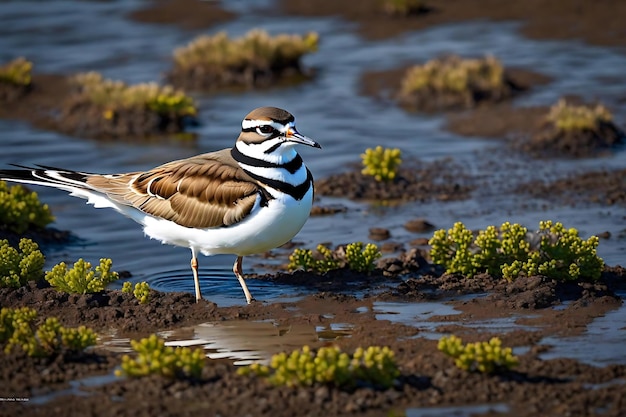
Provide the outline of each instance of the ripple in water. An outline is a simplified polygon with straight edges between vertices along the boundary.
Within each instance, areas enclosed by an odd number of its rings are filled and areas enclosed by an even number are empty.
[[[203,298],[217,304],[222,307],[238,305],[242,305],[246,303],[243,291],[236,277],[230,269],[205,267],[200,270],[199,278]],[[184,269],[164,270],[146,275],[132,277],[129,281],[133,283],[145,281],[155,290],[165,292],[179,291],[195,294],[193,277],[191,269]],[[303,293],[302,289],[295,286],[280,284],[280,285],[265,281],[253,279],[246,279],[247,286],[255,299],[262,302],[293,300],[292,294]],[[118,282],[115,286],[121,288],[122,282]]]

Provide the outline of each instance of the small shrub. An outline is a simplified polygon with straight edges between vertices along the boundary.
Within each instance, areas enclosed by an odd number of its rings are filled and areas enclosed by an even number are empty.
[[[407,71],[402,81],[398,97],[401,103],[420,110],[433,111],[475,107],[479,102],[490,101],[497,102],[514,94],[513,84],[506,77],[504,68],[498,59],[492,56],[476,59],[464,59],[455,55],[432,60],[422,65],[414,66]]]
[[[238,369],[239,375],[248,375],[252,374],[266,378],[270,382],[275,385],[285,385],[290,387],[323,384],[335,386],[341,388],[353,388],[360,384],[365,384],[383,388],[389,388],[400,374],[395,358],[394,352],[387,347],[370,346],[366,349],[358,348],[352,356],[348,355],[335,346],[321,348],[316,352],[311,351],[307,345],[300,350],[295,350],[289,354],[283,352],[273,356],[269,366],[258,364],[254,364]]]
[[[45,278],[53,287],[60,291],[80,294],[100,292],[104,290],[107,285],[119,278],[119,273],[110,271],[112,264],[112,260],[107,258],[102,258],[99,265],[94,271],[90,263],[80,259],[74,264],[73,268],[68,270],[67,265],[63,262],[56,265],[50,271],[46,273]]]
[[[44,256],[38,248],[37,244],[29,239],[22,238],[19,243],[18,249],[10,246],[8,240],[0,240],[0,287],[10,287],[17,288],[25,285],[27,281],[39,279],[43,273],[43,268],[45,260]]]
[[[49,317],[36,328],[34,323],[37,318],[37,312],[30,308],[24,307],[16,309],[4,308],[0,312],[0,343],[6,343],[4,350],[7,354],[16,349],[20,349],[30,356],[44,357],[59,353],[64,350],[79,352],[90,346],[95,345],[98,336],[93,330],[84,326],[76,328],[67,328],[62,326],[56,317]]]
[[[31,62],[22,57],[20,57],[11,61],[0,67],[0,82],[6,83],[19,86],[27,86],[31,84],[32,77],[31,73],[33,65]]]
[[[463,59],[457,56],[450,56],[432,60],[421,66],[415,66],[408,71],[402,83],[401,92],[408,93],[420,90],[429,89],[437,91],[461,92],[470,92],[476,89],[487,90],[500,87],[504,84],[504,69],[500,62],[492,55],[481,59]]]
[[[316,264],[312,251],[308,249],[304,249],[296,248],[293,252],[289,257],[288,269],[293,271],[294,270],[301,269],[305,271],[310,271],[315,270]]]
[[[301,56],[317,51],[318,37],[317,33],[309,33],[303,36],[282,34],[271,37],[266,31],[256,29],[239,38],[231,39],[224,31],[212,36],[202,35],[187,45],[176,49],[173,54],[174,68],[168,76],[170,80],[178,85],[184,85],[189,88],[200,89],[237,85],[249,87],[274,81],[283,76],[305,75],[300,66]]]
[[[154,334],[139,341],[135,340],[131,340],[131,346],[137,354],[135,359],[127,355],[123,355],[121,369],[114,372],[118,376],[140,377],[155,374],[171,378],[200,378],[205,359],[205,355],[202,349],[191,349],[184,347],[175,347],[165,346],[165,342]]]
[[[149,284],[145,282],[140,282],[142,283],[136,283],[135,286],[133,293],[135,297],[139,300],[140,304],[145,304],[149,301],[150,289]]]
[[[494,276],[502,276],[511,280],[521,275],[530,276],[540,274],[558,280],[575,280],[580,278],[599,279],[604,263],[595,250],[600,242],[595,235],[584,241],[578,236],[578,232],[575,228],[565,229],[561,223],[549,221],[541,221],[539,230],[535,235],[529,234],[526,228],[518,224],[503,223],[499,230],[492,226],[478,233],[477,237],[459,221],[448,231],[443,229],[436,231],[430,241],[432,262],[445,266],[447,273],[460,273],[466,275],[473,275],[485,271]]]
[[[559,129],[564,131],[579,130],[595,130],[599,129],[600,125],[604,123],[610,123],[613,117],[610,111],[602,105],[598,103],[595,107],[587,106],[579,106],[568,104],[565,100],[561,99],[556,104],[551,107],[546,119],[553,124]]]
[[[256,29],[250,31],[241,38],[230,39],[224,31],[212,36],[202,35],[184,47],[178,48],[174,51],[174,60],[176,65],[183,68],[203,67],[216,68],[227,70],[252,68],[263,69],[278,69],[289,66],[295,66],[300,58],[307,53],[316,52],[319,36],[315,33],[309,33],[304,36],[283,34],[272,37],[266,31]]]
[[[133,110],[149,110],[163,117],[176,118],[196,115],[197,110],[193,99],[171,86],[161,86],[156,83],[142,83],[130,86],[120,81],[105,79],[98,72],[90,72],[75,75],[70,81],[77,86],[80,92],[87,100],[101,109],[103,119],[113,119],[117,113]]]
[[[0,224],[4,225],[7,229],[16,233],[21,234],[32,228],[36,228],[40,229],[45,227],[54,220],[47,204],[42,204],[39,200],[37,193],[29,191],[21,185],[17,185],[9,187],[5,181],[0,181]]]
[[[133,289],[132,285],[129,281],[125,281],[122,287],[122,292],[124,293],[133,294],[140,304],[144,304],[148,303],[150,295],[150,288],[147,282],[136,283]]]
[[[318,245],[316,249],[316,253],[307,249],[295,249],[289,259],[288,269],[292,271],[299,269],[307,271],[314,271],[322,274],[332,270],[347,266],[351,269],[357,272],[364,272],[368,273],[374,270],[375,266],[375,261],[382,256],[377,246],[370,243],[364,246],[362,242],[356,242],[347,245],[344,255],[339,251],[334,252],[322,244]]]
[[[363,167],[362,174],[367,175],[374,176],[377,181],[391,181],[396,177],[398,169],[401,163],[401,151],[396,148],[383,148],[382,146],[378,146],[374,149],[368,148],[361,156],[364,169]]]
[[[123,282],[122,291],[124,293],[130,294],[132,293],[139,302],[141,304],[145,304],[149,301],[150,293],[150,288],[147,282],[136,283],[134,287],[129,281]]]
[[[122,293],[130,294],[133,293],[133,286],[131,282],[127,281],[123,283],[122,288]]]
[[[375,244],[369,243],[364,247],[363,242],[356,242],[347,245],[346,248],[345,258],[349,268],[358,272],[369,273],[373,271],[375,267],[375,263],[382,255],[378,248]]]
[[[316,248],[317,254],[315,255],[310,249],[295,249],[289,259],[288,269],[291,270],[302,269],[305,271],[314,271],[320,273],[325,273],[331,270],[340,268],[340,262],[331,250],[320,243]]]
[[[490,339],[489,342],[482,342],[470,343],[463,345],[461,339],[453,335],[453,336],[441,338],[438,343],[438,349],[455,360],[455,365],[459,368],[471,372],[478,372],[490,374],[510,370],[519,364],[517,357],[512,354],[512,349],[508,347],[504,348],[501,345],[501,340],[496,337]]]

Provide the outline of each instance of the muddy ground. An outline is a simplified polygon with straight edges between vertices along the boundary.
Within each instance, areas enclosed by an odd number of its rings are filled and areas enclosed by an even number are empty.
[[[599,282],[560,284],[541,277],[521,278],[511,283],[485,275],[472,278],[451,275],[415,274],[402,280],[387,278],[377,271],[373,278],[337,270],[330,277],[301,273],[290,283],[318,291],[295,302],[256,303],[221,309],[207,300],[196,304],[191,294],[153,292],[149,304],[141,305],[132,296],[113,289],[100,294],[70,295],[59,293],[42,283],[0,291],[2,306],[30,306],[38,311],[40,317],[57,316],[66,327],[87,324],[102,334],[116,330],[116,337],[136,339],[158,331],[183,328],[206,322],[222,323],[271,321],[284,332],[273,342],[275,350],[281,348],[281,337],[288,339],[292,331],[330,329],[328,334],[318,331],[319,340],[309,340],[313,348],[332,343],[351,353],[357,346],[388,345],[396,352],[401,374],[393,388],[383,391],[364,387],[350,391],[320,386],[301,388],[273,387],[257,377],[244,377],[236,374],[236,366],[224,359],[208,359],[199,380],[177,381],[161,377],[131,379],[111,377],[122,355],[100,346],[82,355],[63,355],[49,359],[33,359],[18,353],[2,356],[0,398],[31,398],[29,402],[4,402],[0,408],[0,415],[270,415],[274,416],[349,415],[398,415],[411,408],[481,404],[507,404],[506,415],[528,416],[543,415],[622,415],[626,409],[626,365],[591,366],[571,359],[542,360],[539,355],[551,348],[539,342],[546,336],[569,336],[581,334],[593,319],[619,307],[623,301],[614,292],[625,290],[626,269],[607,268]],[[378,318],[375,303],[394,301],[413,302],[453,299],[464,294],[482,295],[449,302],[461,314],[430,317],[429,321],[444,322],[435,329],[439,334],[454,333],[470,343],[499,335],[505,345],[522,349],[519,366],[513,370],[492,376],[465,372],[455,368],[452,360],[438,351],[434,338],[422,338],[417,327]],[[463,322],[509,317],[524,327],[510,332],[490,332],[464,326]],[[71,382],[98,375],[110,376],[107,384],[79,386],[72,396],[63,391]],[[341,332],[332,333],[332,323],[350,323],[351,327]],[[369,289],[362,298],[352,296],[355,286]],[[36,398],[55,392],[45,404],[36,404]],[[277,274],[275,286],[284,281],[284,274]],[[326,291],[322,291],[324,281],[331,283]]]
[[[238,376],[234,365],[227,359],[208,359],[199,381],[179,381],[158,377],[133,379],[111,377],[121,360],[121,353],[101,345],[82,355],[62,355],[48,359],[33,359],[18,353],[0,356],[0,416],[177,415],[263,415],[282,416],[349,415],[378,416],[401,415],[411,408],[465,406],[490,404],[500,412],[485,410],[482,415],[547,416],[622,416],[626,414],[626,365],[591,366],[573,359],[541,359],[552,348],[540,342],[544,337],[581,335],[593,319],[621,307],[626,271],[618,266],[606,269],[598,283],[558,284],[541,277],[524,278],[511,283],[486,276],[471,278],[447,275],[406,255],[386,261],[387,272],[379,270],[369,277],[341,270],[324,275],[275,273],[262,277],[249,277],[300,286],[308,295],[294,302],[253,303],[224,309],[207,300],[195,304],[192,294],[152,292],[150,303],[141,306],[133,297],[114,290],[92,295],[64,295],[39,282],[14,290],[0,290],[1,306],[31,306],[43,317],[56,315],[65,326],[88,325],[103,335],[114,333],[118,339],[137,339],[158,331],[189,328],[202,323],[244,323],[270,321],[282,330],[271,340],[276,351],[287,345],[279,340],[305,328],[313,336],[309,342],[315,348],[331,342],[350,352],[358,346],[387,345],[394,350],[402,373],[393,388],[383,391],[362,387],[349,392],[330,387],[295,388],[273,387],[259,378]],[[339,15],[360,23],[359,32],[368,38],[381,38],[442,23],[481,18],[524,21],[521,31],[528,36],[560,39],[577,37],[593,44],[626,46],[626,32],[620,20],[610,18],[625,13],[623,2],[601,2],[536,0],[514,3],[497,1],[457,0],[433,4],[427,13],[409,18],[380,18],[373,0],[357,2],[317,1],[282,1],[280,12],[291,15]],[[518,348],[520,363],[515,370],[492,376],[461,371],[436,348],[437,341],[421,335],[415,326],[379,318],[376,303],[393,301],[417,303],[446,300],[462,314],[430,317],[429,321],[446,323],[437,325],[436,334],[455,333],[468,342],[499,336],[505,345]],[[171,7],[175,2],[163,0],[130,16],[140,21],[199,28],[232,18],[230,14],[217,9],[207,14],[204,9],[217,7],[212,3],[187,2],[194,7]],[[61,76],[35,75],[35,88],[18,106],[0,106],[0,116],[27,120],[42,128],[54,128],[40,110],[52,105],[67,89]],[[590,199],[602,203],[624,205],[623,172],[620,176],[597,174],[569,178],[558,183],[565,196],[593,189]],[[538,109],[511,113],[507,120],[489,113],[505,108],[480,109],[489,123],[474,123],[499,137],[537,120]],[[505,318],[526,327],[503,333],[460,325],[472,321]],[[560,199],[552,184],[530,184],[520,193],[534,191]],[[352,327],[342,332],[328,332],[321,338],[319,329],[331,329],[332,323],[349,323]],[[93,376],[107,376],[107,383],[93,385],[74,382]],[[450,190],[434,190],[423,199],[450,194]],[[45,403],[35,400],[53,392]]]

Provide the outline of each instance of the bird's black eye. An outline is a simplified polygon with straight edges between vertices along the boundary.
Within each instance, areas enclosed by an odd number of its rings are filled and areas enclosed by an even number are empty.
[[[260,134],[266,135],[272,133],[274,130],[272,126],[268,125],[262,125],[257,128],[257,132]]]

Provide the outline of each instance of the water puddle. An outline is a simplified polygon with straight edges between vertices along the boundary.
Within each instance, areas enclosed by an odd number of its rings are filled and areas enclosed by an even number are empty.
[[[519,315],[483,320],[472,320],[471,322],[460,320],[437,321],[433,318],[441,316],[452,316],[461,314],[461,312],[448,304],[440,302],[401,303],[395,302],[374,302],[374,309],[377,320],[388,320],[392,322],[411,326],[421,330],[417,337],[433,340],[437,340],[446,334],[439,331],[439,326],[450,326],[457,325],[468,328],[479,329],[495,333],[504,333],[516,330],[531,330],[535,327],[516,324],[517,320],[522,317],[532,317]]]
[[[86,387],[94,387],[106,385],[118,379],[113,373],[110,374],[93,376],[75,380],[69,382],[70,387],[65,389],[55,391],[41,395],[37,395],[37,393],[33,393],[33,396],[29,399],[28,404],[33,405],[39,405],[44,404],[58,397],[74,395],[75,396],[87,396],[90,394],[80,389]]]
[[[180,331],[168,332],[166,345],[175,346],[193,346],[203,348],[210,359],[232,359],[235,365],[245,365],[255,362],[266,362],[273,354],[284,351],[291,351],[300,347],[313,344],[319,340],[314,326],[297,324],[286,326],[280,326],[268,321],[256,322],[236,321],[227,323],[205,323],[193,327],[193,336],[189,339],[175,340]]]
[[[545,360],[563,357],[571,358],[595,366],[604,366],[608,364],[626,364],[626,352],[624,348],[626,344],[626,302],[621,307],[593,320],[582,335],[571,337],[546,337],[542,339],[541,344],[553,346],[550,350],[541,354],[540,358]],[[620,294],[623,298],[626,294]]]
[[[354,326],[349,323],[330,323],[329,325],[321,326],[317,326],[316,329],[317,335],[320,341],[330,341],[345,337],[350,337]]]
[[[316,326],[305,324],[277,325],[271,321],[231,321],[227,322],[209,322],[190,327],[156,333],[161,337],[165,339],[168,346],[183,346],[200,348],[204,349],[208,358],[215,359],[231,359],[235,365],[245,365],[255,362],[266,362],[275,354],[281,352],[289,352],[305,345],[314,345],[320,342],[326,342],[345,337],[350,337],[353,327],[351,323],[332,323],[322,326]],[[127,353],[131,351],[129,339],[117,337],[115,331],[101,336],[100,345],[112,351]]]
[[[482,414],[492,415],[495,413],[506,413],[510,410],[508,404],[497,404],[469,405],[450,407],[415,408],[406,409],[406,417],[463,417],[478,416]]]
[[[199,277],[203,297],[221,307],[226,307],[246,304],[244,294],[236,278],[232,272],[231,268],[211,265],[205,267],[201,265]],[[151,288],[162,292],[175,291],[194,293],[194,282],[190,269],[168,269],[164,264],[161,270],[156,270],[159,266],[151,265],[155,272],[144,275],[134,276],[129,280],[133,283],[144,281],[148,282]],[[253,296],[260,301],[269,300],[283,302],[297,301],[301,298],[293,295],[303,293],[302,289],[288,284],[275,285],[269,281],[253,279],[248,279],[246,283]],[[222,263],[227,262],[231,257],[215,257],[214,261]],[[122,282],[113,283],[111,288],[121,288]],[[182,259],[181,265],[185,264]]]

